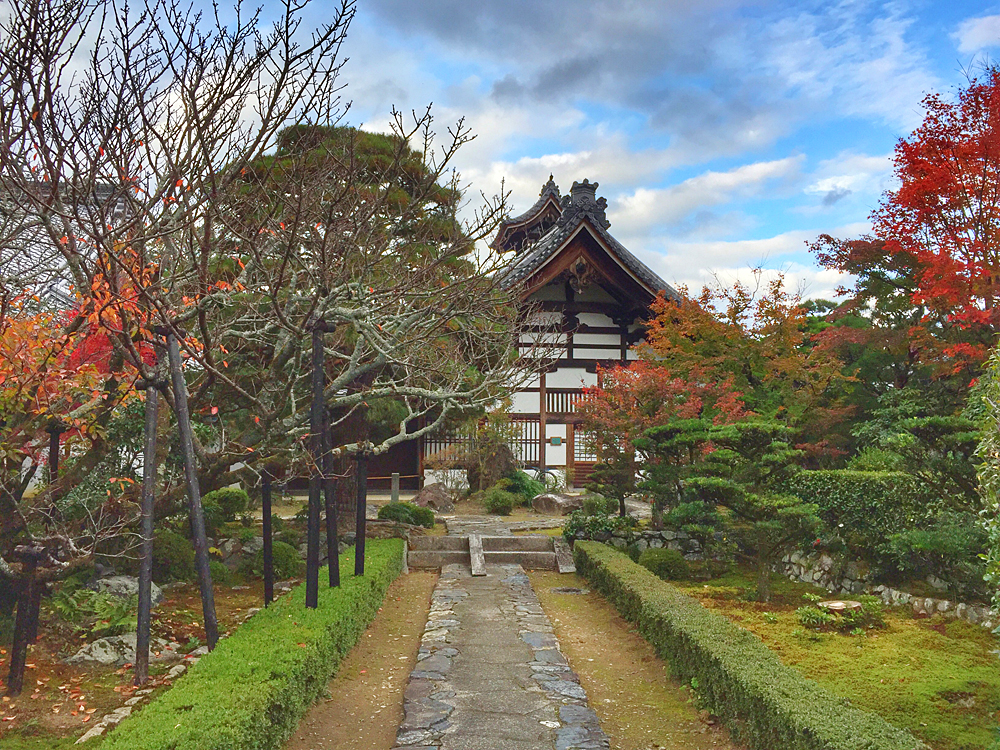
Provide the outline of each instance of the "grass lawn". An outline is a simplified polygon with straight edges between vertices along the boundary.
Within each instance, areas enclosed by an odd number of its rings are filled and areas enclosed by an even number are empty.
[[[796,668],[831,691],[852,700],[853,705],[876,712],[895,725],[907,729],[937,750],[983,750],[993,747],[1000,718],[1000,663],[998,639],[983,628],[943,616],[916,619],[907,608],[886,608],[888,629],[870,631],[865,636],[819,633],[803,628],[794,611],[805,603],[801,595],[815,592],[831,597],[821,589],[774,576],[774,591],[771,603],[745,602],[742,592],[753,589],[753,574],[737,572],[713,580],[672,582],[687,593],[760,637],[788,665]]]

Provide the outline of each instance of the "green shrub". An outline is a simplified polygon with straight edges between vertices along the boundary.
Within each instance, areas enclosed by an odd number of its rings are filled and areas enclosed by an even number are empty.
[[[286,526],[285,520],[281,517],[275,514],[272,514],[271,519],[271,523],[272,533],[277,534],[285,530]]]
[[[342,586],[336,588],[320,587],[318,609],[305,609],[303,585],[252,617],[196,664],[166,692],[116,727],[102,744],[102,750],[278,750],[293,731],[304,714],[326,688],[329,679],[377,613],[387,589],[402,569],[403,540],[369,540],[365,576],[353,577],[353,552],[340,556]]]
[[[833,623],[835,617],[831,612],[811,604],[801,607],[795,611],[801,625],[810,629],[819,630]]]
[[[989,596],[984,580],[986,567],[979,555],[985,552],[988,540],[986,531],[975,514],[967,513],[944,512],[936,516],[921,528],[909,529],[889,536],[887,548],[892,558],[900,578],[923,578],[932,574],[953,585],[957,593],[980,598]]]
[[[684,681],[697,680],[697,691],[707,708],[724,720],[734,739],[756,750],[913,750],[924,747],[911,734],[892,726],[876,715],[849,706],[847,702],[782,663],[756,636],[702,605],[607,546],[583,540],[574,546],[577,569],[614,604],[624,617],[635,624],[661,657],[669,661],[672,673]]]
[[[222,508],[218,503],[211,499],[207,501],[203,498],[202,505],[206,534],[210,538],[216,538],[227,521],[225,513]],[[190,529],[189,524],[185,527]]]
[[[520,497],[520,505],[529,505],[536,495],[543,494],[546,490],[545,485],[541,482],[532,478],[523,471],[517,471],[506,478],[506,490]]]
[[[208,503],[217,505],[220,509],[224,521],[232,522],[250,506],[250,498],[246,491],[240,488],[225,487],[205,494],[202,499],[203,504]]]
[[[289,528],[273,535],[273,542],[282,542],[296,548],[305,542],[305,533],[301,530]]]
[[[158,583],[177,581],[192,581],[196,578],[195,565],[195,553],[191,541],[180,534],[169,530],[156,531],[153,540],[153,559],[152,570],[153,580]]]
[[[868,629],[885,628],[883,603],[878,597],[867,595],[860,596],[861,609],[844,611],[838,614],[815,605],[822,599],[818,596],[808,594],[803,596],[811,603],[795,611],[799,621],[804,627],[816,630],[835,629],[843,633],[862,634]]]
[[[520,496],[507,491],[499,483],[484,491],[482,498],[482,502],[485,509],[488,513],[504,516],[509,515],[516,506],[520,505]]]
[[[305,562],[300,558],[297,548],[280,541],[274,541],[272,545],[272,560],[275,578],[281,580],[299,577],[304,572]],[[239,568],[240,574],[247,577],[262,578],[264,571],[263,550],[259,550],[250,557],[243,560]]]
[[[628,543],[634,542],[635,531],[638,527],[638,521],[633,517],[602,514],[596,515],[587,515],[581,510],[572,512],[563,530],[563,534],[568,540],[577,539],[596,539],[603,542],[615,534],[626,534]]]
[[[433,528],[435,522],[433,510],[408,502],[399,502],[386,505],[379,509],[378,518],[413,525],[423,526],[427,528]]]
[[[788,490],[805,502],[816,503],[819,507],[819,515],[830,528],[839,529],[851,549],[864,553],[880,543],[891,534],[913,527],[925,514],[925,509],[933,500],[932,494],[916,477],[900,472],[876,472],[841,470],[801,471],[789,480]]]
[[[226,586],[232,586],[235,582],[235,577],[232,571],[224,564],[218,560],[210,560],[209,564],[211,577],[214,584]]]
[[[583,498],[581,510],[584,515],[591,516],[615,514],[619,509],[618,501],[612,498],[606,498],[597,494],[588,494]]]
[[[690,566],[680,551],[671,549],[662,548],[658,549],[650,548],[642,552],[637,562],[655,575],[664,580],[676,580],[685,579],[690,576]]]
[[[256,531],[253,529],[244,528],[239,530],[237,534],[238,541],[242,544],[246,544],[256,537]]]

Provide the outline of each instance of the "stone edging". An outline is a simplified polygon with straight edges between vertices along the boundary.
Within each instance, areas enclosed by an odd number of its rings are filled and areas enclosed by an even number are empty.
[[[872,586],[864,570],[856,563],[850,562],[840,567],[828,554],[805,554],[795,551],[775,566],[777,571],[792,580],[810,583],[843,595],[863,593],[870,593],[881,598],[887,606],[910,606],[914,614],[928,616],[935,614],[943,614],[991,629],[997,625],[1000,613],[987,606],[962,603],[950,600],[930,597],[921,597],[884,585]]]

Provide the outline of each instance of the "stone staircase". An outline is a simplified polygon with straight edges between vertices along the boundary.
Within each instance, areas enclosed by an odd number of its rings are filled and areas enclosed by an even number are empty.
[[[563,538],[538,535],[508,536],[485,536],[470,534],[466,536],[418,536],[411,538],[408,545],[407,564],[409,568],[422,569],[438,569],[451,564],[457,564],[469,567],[473,576],[486,575],[486,565],[518,564],[527,570],[556,570],[562,573],[571,573],[576,571],[569,546]]]

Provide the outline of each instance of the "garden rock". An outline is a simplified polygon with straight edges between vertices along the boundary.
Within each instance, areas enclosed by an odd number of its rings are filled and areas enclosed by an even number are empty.
[[[106,666],[121,666],[135,661],[136,645],[136,637],[135,632],[123,635],[101,638],[83,647],[74,655],[64,661],[68,664],[88,664]],[[168,642],[161,639],[153,639],[151,643],[151,652],[159,652],[160,656],[150,655],[153,660],[166,660],[172,652],[168,647]]]
[[[568,515],[572,512],[582,507],[582,500],[577,497],[565,495],[557,493],[546,493],[536,496],[532,501],[532,508],[537,512],[548,515]]]
[[[121,598],[128,598],[134,596],[138,597],[139,585],[137,578],[129,576],[114,576],[112,577],[99,579],[90,584],[89,588],[100,593],[104,593]],[[151,584],[152,603],[154,607],[163,600],[164,596],[161,588],[155,584]]]
[[[264,543],[263,537],[254,537],[243,545],[242,551],[245,556],[250,556],[263,549]]]
[[[417,505],[430,508],[438,512],[449,512],[455,509],[451,494],[443,483],[433,483],[427,485],[414,496],[412,502]]]

